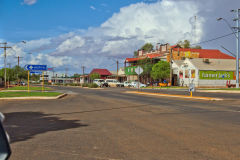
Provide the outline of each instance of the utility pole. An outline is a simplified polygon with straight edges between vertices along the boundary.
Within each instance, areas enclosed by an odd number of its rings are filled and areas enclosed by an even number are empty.
[[[239,46],[240,48],[239,41],[240,36],[239,34],[240,30],[239,25],[239,21],[240,15],[239,17],[240,9],[236,9],[238,10],[231,10],[231,12],[236,12],[237,16],[236,14],[236,18],[233,19],[233,21],[236,21],[236,25],[238,26],[234,27],[231,27],[231,26],[226,19],[225,19],[221,17],[217,19],[217,21],[224,20],[224,21],[232,31],[236,38],[236,52],[237,50],[236,55],[236,88],[239,88],[239,53],[240,49]],[[236,30],[236,31],[234,30],[235,28]],[[224,49],[226,50],[225,47]],[[237,30],[237,34],[236,32]]]
[[[18,59],[18,63],[17,74],[18,84],[19,86],[20,81],[18,75],[19,68],[20,66],[20,58],[24,58],[23,57],[17,56],[18,57],[14,57]]]
[[[118,76],[119,65],[119,61],[118,60],[116,61],[117,65],[117,81],[119,77]]]
[[[10,72],[8,73],[8,89],[10,84]],[[11,69],[11,63],[7,63],[9,67],[9,69]],[[10,70],[9,70],[10,71]]]
[[[7,47],[7,42],[3,42],[5,43],[0,43],[1,44],[5,45],[2,47],[0,47],[0,48],[4,48],[4,75],[5,89],[7,85],[6,74],[6,58],[7,54],[6,56],[7,53],[6,52],[7,48],[13,48],[8,46]]]
[[[23,57],[17,56],[18,57],[14,57],[18,59],[18,68],[20,65],[20,58],[24,58]]]
[[[84,76],[85,72],[84,74],[85,66],[81,66],[82,70],[83,78],[83,83],[85,83],[85,74]]]
[[[239,88],[239,30],[240,32],[239,23],[239,11],[240,9],[237,9],[237,20],[236,18],[237,26],[237,48],[236,63],[236,88]]]
[[[70,69],[66,68],[65,69],[65,76],[67,79],[68,70]]]

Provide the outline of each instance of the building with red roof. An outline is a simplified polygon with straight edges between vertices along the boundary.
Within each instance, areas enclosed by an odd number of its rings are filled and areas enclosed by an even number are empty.
[[[111,72],[106,69],[93,69],[90,73],[90,75],[94,73],[96,73],[100,75],[100,79],[105,79],[108,77],[106,76],[111,76],[112,75]]]

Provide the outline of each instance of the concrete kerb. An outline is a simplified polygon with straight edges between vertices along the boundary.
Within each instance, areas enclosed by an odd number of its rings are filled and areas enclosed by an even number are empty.
[[[240,95],[240,89],[239,91],[231,90],[197,90],[197,92],[210,93],[239,93]]]
[[[167,94],[153,93],[145,92],[129,91],[124,92],[127,93],[135,94],[148,95],[156,96],[165,97],[169,97],[178,98],[193,99],[201,100],[214,101],[219,101],[224,100],[220,98],[204,97],[199,97],[193,96],[193,97],[181,95],[173,95]]]
[[[62,94],[57,96],[49,97],[38,96],[26,97],[10,97],[0,98],[0,100],[48,100],[59,99],[64,97],[68,95],[65,93]]]

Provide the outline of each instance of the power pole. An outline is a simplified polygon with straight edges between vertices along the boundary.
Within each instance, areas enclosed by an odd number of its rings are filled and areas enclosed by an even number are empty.
[[[70,69],[66,68],[65,69],[65,76],[67,79],[68,70]]]
[[[20,65],[20,58],[24,58],[23,57],[17,56],[18,57],[14,57],[18,59],[18,68]]]
[[[83,78],[83,83],[85,83],[85,74],[84,76],[85,72],[84,74],[85,66],[81,66],[82,70]]]
[[[119,77],[118,76],[119,65],[119,61],[118,60],[116,61],[117,65],[117,81]]]
[[[4,82],[5,85],[4,85],[6,89],[7,84],[6,77],[6,55],[7,57],[6,52],[7,48],[13,48],[8,46],[7,47],[7,42],[3,42],[5,43],[0,43],[1,44],[5,45],[2,47],[0,47],[0,48],[4,48],[4,80],[5,84]]]
[[[17,56],[18,57],[14,57],[18,59],[18,65],[17,74],[18,84],[19,86],[20,81],[18,75],[18,73],[20,65],[20,58],[24,58],[23,57]]]
[[[10,72],[8,73],[8,89],[10,84]],[[11,69],[11,63],[7,63],[9,67],[9,69]],[[10,71],[10,70],[9,70]]]
[[[236,88],[239,88],[239,30],[240,32],[239,23],[239,11],[240,9],[237,9],[237,20],[236,18],[237,26],[237,48],[236,63],[236,73],[237,71],[236,76]]]

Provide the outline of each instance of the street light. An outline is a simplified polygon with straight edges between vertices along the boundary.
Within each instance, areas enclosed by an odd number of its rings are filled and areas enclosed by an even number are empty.
[[[218,18],[217,21],[223,20],[228,26],[231,30],[235,36],[236,38],[236,46],[237,50],[236,57],[236,88],[239,88],[239,49],[240,51],[239,46],[239,36],[240,38],[239,33],[240,30],[239,25],[239,13],[240,9],[236,9],[238,10],[231,10],[231,12],[233,12],[237,13],[237,18],[233,19],[233,21],[236,21],[237,27],[231,27],[227,20],[226,20],[223,18]],[[237,31],[237,35],[234,30],[235,28]]]

